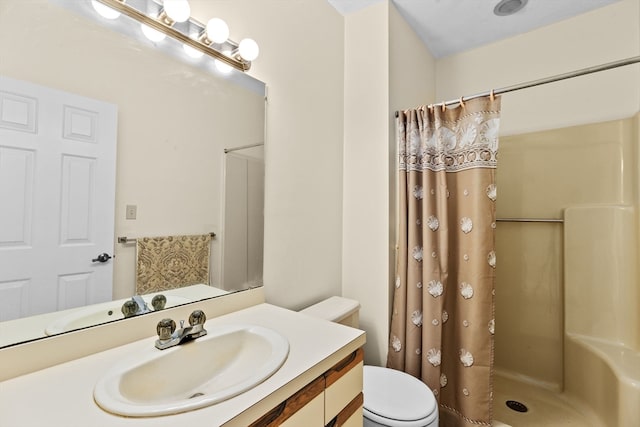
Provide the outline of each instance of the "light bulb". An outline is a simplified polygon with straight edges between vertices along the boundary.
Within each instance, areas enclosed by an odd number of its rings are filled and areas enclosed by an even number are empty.
[[[121,13],[95,0],[92,0],[91,2],[94,9],[98,14],[107,19],[113,20],[119,17]]]
[[[216,68],[219,72],[223,74],[227,74],[231,72],[233,69],[233,67],[217,59],[214,62]],[[222,52],[224,55],[228,56],[232,55],[230,51],[227,50]]]
[[[166,35],[165,34],[150,27],[144,24],[141,24],[141,28],[144,35],[150,40],[154,42],[159,42],[165,39]]]
[[[172,21],[179,22],[183,22],[189,19],[190,13],[191,13],[189,4],[187,0],[164,0],[163,9],[166,14]]]
[[[224,43],[228,39],[229,35],[229,29],[226,23],[222,19],[214,18],[209,20],[206,26],[206,37],[213,42],[219,44]]]
[[[239,44],[239,53],[241,57],[247,61],[253,61],[258,57],[259,53],[259,49],[258,44],[253,40],[248,38],[242,40]]]
[[[186,44],[183,44],[183,48],[186,54],[190,57],[194,59],[200,59],[204,54],[203,52],[190,46]]]

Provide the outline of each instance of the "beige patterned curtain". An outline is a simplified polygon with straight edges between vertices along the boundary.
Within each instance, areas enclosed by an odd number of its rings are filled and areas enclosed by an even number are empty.
[[[493,359],[495,254],[494,249],[496,187],[495,183],[500,107],[500,100],[487,97],[470,100],[453,109],[424,108],[399,113],[396,123],[399,149],[399,212],[400,222],[395,286],[388,358],[388,366],[408,373],[423,380],[433,391],[439,402],[440,426],[465,426],[492,425],[492,379]]]

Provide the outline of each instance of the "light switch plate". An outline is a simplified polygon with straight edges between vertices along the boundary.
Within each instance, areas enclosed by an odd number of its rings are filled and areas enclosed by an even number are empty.
[[[129,220],[134,220],[136,219],[137,211],[137,205],[127,205],[126,208],[126,219]]]

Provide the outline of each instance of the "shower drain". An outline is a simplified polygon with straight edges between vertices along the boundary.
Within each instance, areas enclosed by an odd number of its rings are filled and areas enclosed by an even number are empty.
[[[513,400],[509,400],[507,401],[506,402],[506,406],[511,409],[515,411],[523,413],[528,411],[528,409],[526,405],[520,402]]]

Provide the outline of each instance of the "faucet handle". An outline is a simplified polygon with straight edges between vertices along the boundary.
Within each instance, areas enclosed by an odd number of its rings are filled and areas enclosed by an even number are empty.
[[[176,325],[175,321],[169,318],[165,318],[158,322],[157,327],[157,333],[160,340],[167,340],[171,338],[171,336],[176,329]]]
[[[155,296],[154,296],[151,302],[153,307],[155,311],[158,311],[164,309],[167,301],[167,299],[164,295],[160,294],[159,294]]]
[[[201,310],[194,310],[189,317],[189,323],[191,326],[198,325],[202,325],[206,322],[206,317],[205,313]]]
[[[136,301],[132,299],[124,302],[121,309],[122,312],[125,317],[126,318],[130,317],[135,316],[139,309],[140,308]]]

